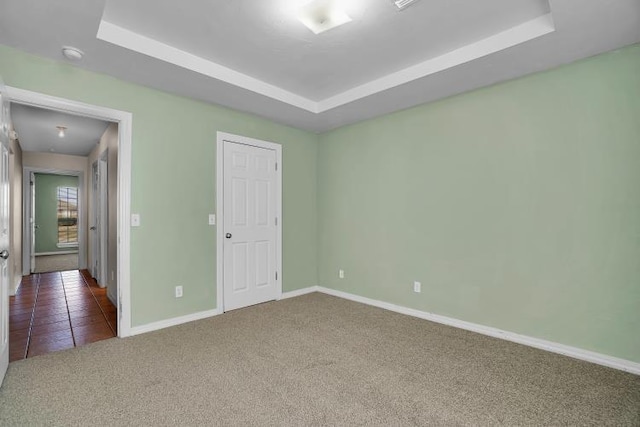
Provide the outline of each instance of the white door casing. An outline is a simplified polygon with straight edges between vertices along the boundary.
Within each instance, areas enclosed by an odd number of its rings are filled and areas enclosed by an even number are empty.
[[[91,248],[91,273],[101,288],[106,287],[108,278],[107,274],[108,236],[108,205],[107,182],[107,173],[106,150],[92,165],[92,183],[91,187],[92,209],[91,215],[92,223],[90,230],[93,236]]]
[[[31,273],[35,272],[35,251],[36,239],[37,225],[35,221],[36,187],[36,180],[34,172],[29,172],[29,177],[30,204],[30,208],[28,213],[29,219],[28,225],[30,229],[30,238],[28,243],[30,256],[29,257],[29,272]]]
[[[99,202],[98,167],[98,162],[97,160],[92,164],[91,177],[91,211],[90,213],[91,223],[89,228],[92,239],[90,250],[91,251],[90,258],[90,271],[93,278],[98,278],[99,248],[99,235],[98,231],[99,227],[99,211],[98,206]]]
[[[131,203],[131,160],[132,128],[133,117],[131,113],[52,96],[8,86],[7,91],[11,101],[19,104],[60,111],[85,117],[89,117],[117,123],[118,127],[117,204],[117,232],[118,238],[116,280],[118,288],[118,337],[126,337],[132,335],[131,314],[130,251]]]
[[[236,136],[227,135],[219,144],[219,163],[222,169],[217,172],[222,182],[218,181],[218,241],[221,246],[218,267],[221,271],[222,285],[221,311],[227,311],[281,298],[281,235],[280,206],[281,177],[278,165],[280,158],[280,145]]]
[[[9,137],[10,105],[4,85],[0,78],[0,102],[1,106],[0,123],[0,385],[1,385],[7,370],[9,361],[9,279],[8,275],[9,241],[9,193],[10,189],[9,176]]]

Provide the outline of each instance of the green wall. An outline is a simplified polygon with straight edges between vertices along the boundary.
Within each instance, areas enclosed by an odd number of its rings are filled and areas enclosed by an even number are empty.
[[[0,46],[0,73],[8,85],[133,112],[132,211],[142,214],[142,227],[132,229],[132,300],[133,326],[215,308],[215,228],[207,225],[207,214],[215,211],[215,135],[218,130],[282,143],[284,159],[284,291],[319,285],[640,362],[640,314],[640,112],[640,46],[636,45],[571,65],[364,122],[318,136],[238,112],[157,91]],[[185,207],[178,228],[172,210],[175,205]],[[184,299],[173,298],[173,286],[185,285]],[[422,294],[412,293],[413,280],[422,281]],[[337,279],[339,267],[346,271],[345,279]]]
[[[567,66],[343,128],[321,135],[318,155],[319,283],[326,287],[640,362],[640,127],[640,44]],[[422,282],[422,294],[412,293],[414,279]],[[345,279],[338,279],[338,268],[345,269]]]
[[[126,111],[133,113],[132,177],[131,211],[141,214],[142,226],[131,230],[131,282],[132,322],[134,326],[216,308],[216,240],[215,227],[207,225],[208,213],[215,212],[216,131],[223,131],[280,143],[283,147],[283,289],[288,291],[317,284],[316,186],[317,136],[250,115],[128,83],[111,77],[86,71],[66,64],[30,55],[11,48],[0,46],[0,73],[6,85]],[[174,299],[175,285],[184,285],[184,298]],[[175,213],[175,206],[183,207],[178,222]]]
[[[78,187],[78,176],[69,176],[45,174],[35,173],[35,221],[38,226],[36,232],[35,253],[67,251],[71,248],[58,248],[57,205],[57,187]]]

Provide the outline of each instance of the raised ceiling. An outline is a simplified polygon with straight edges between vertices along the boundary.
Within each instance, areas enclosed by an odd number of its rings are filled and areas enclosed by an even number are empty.
[[[296,19],[298,8],[310,0],[239,0],[178,2],[169,0],[103,1],[99,0],[75,1],[4,0],[0,17],[0,43],[59,60],[61,45],[74,45],[87,53],[78,66],[163,90],[252,113],[315,133],[546,69],[640,41],[640,2],[636,0],[421,0],[405,10],[398,11],[392,0],[341,0],[354,21],[316,36]]]
[[[53,152],[59,154],[73,155],[87,157],[96,146],[109,124],[108,122],[35,107],[11,103],[11,118],[23,151],[32,152]],[[58,136],[57,126],[66,127],[64,139]]]

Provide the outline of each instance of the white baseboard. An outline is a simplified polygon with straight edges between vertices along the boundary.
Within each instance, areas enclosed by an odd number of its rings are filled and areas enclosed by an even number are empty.
[[[133,327],[129,330],[128,336],[132,336],[154,331],[186,323],[211,317],[221,314],[218,309],[213,309],[173,318],[155,322],[139,326]]]
[[[282,293],[282,295],[280,299],[286,299],[296,297],[315,292],[319,292],[319,287],[317,286],[312,286],[310,287],[304,288],[292,291],[290,291]]]
[[[37,253],[33,254],[37,257],[38,256],[63,255],[70,254],[78,254],[79,252],[77,249],[75,250],[59,251],[49,252],[45,252]]]
[[[627,360],[553,342],[465,321],[405,307],[356,295],[316,285],[315,289],[319,292],[349,300],[369,305],[407,315],[462,329],[540,349],[581,360],[640,375],[640,363]]]
[[[15,296],[17,293],[21,285],[22,281],[21,277],[20,279],[18,279],[16,284],[15,285],[10,288],[12,288],[9,293],[9,296]]]
[[[107,289],[107,297],[112,304],[116,307],[118,306],[116,297],[109,292],[109,289]]]

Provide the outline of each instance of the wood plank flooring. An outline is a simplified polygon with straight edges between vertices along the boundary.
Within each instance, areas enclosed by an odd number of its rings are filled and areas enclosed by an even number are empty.
[[[117,310],[107,297],[105,288],[100,288],[87,270],[72,270],[60,272],[34,274],[23,277],[21,285],[16,295],[10,298],[10,322],[9,326],[10,336],[10,361],[18,360],[56,351],[67,349],[117,336]]]

